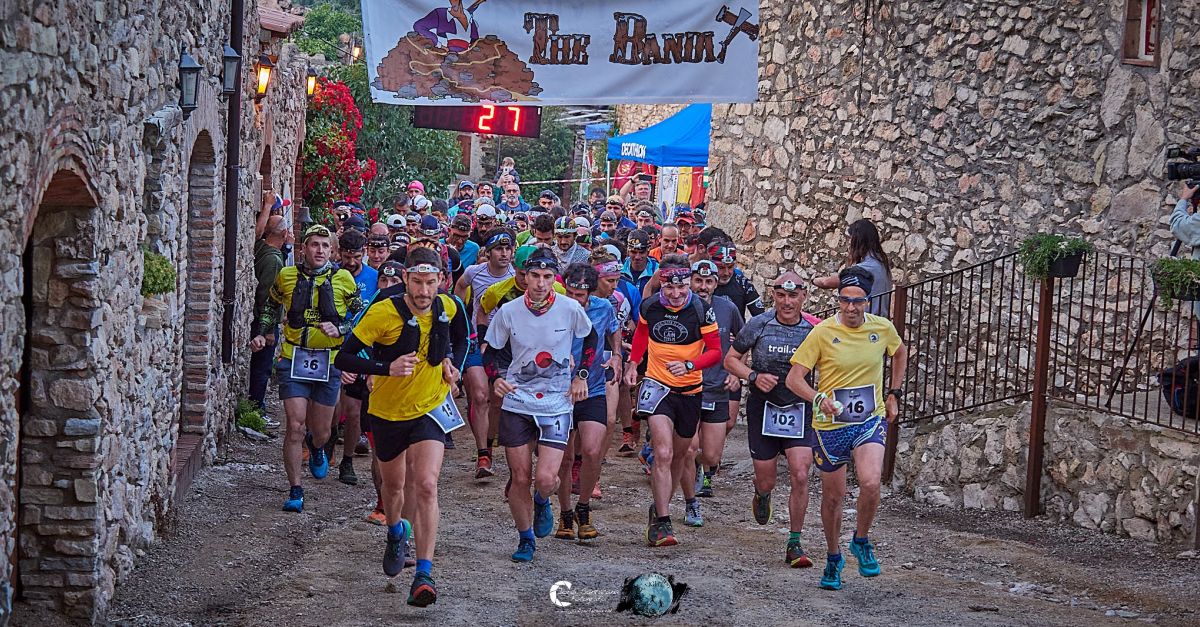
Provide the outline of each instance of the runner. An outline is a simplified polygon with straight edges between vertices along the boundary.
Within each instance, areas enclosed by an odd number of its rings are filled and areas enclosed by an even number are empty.
[[[354,278],[349,271],[335,268],[329,260],[333,234],[323,225],[314,225],[306,231],[302,239],[302,258],[299,265],[281,268],[268,296],[276,304],[267,315],[262,328],[269,329],[277,325],[286,307],[281,355],[276,365],[279,393],[287,419],[284,447],[284,466],[291,490],[283,506],[284,511],[302,512],[305,492],[300,484],[301,443],[309,449],[309,469],[314,479],[322,479],[328,474],[329,462],[324,447],[330,436],[331,421],[340,390],[340,372],[332,363],[354,314],[363,307]],[[254,339],[255,343],[266,340],[259,336]]]
[[[352,459],[357,450],[362,434],[359,415],[361,411],[360,397],[348,388],[355,379],[352,373],[341,373],[342,386],[332,422],[330,444],[325,448],[332,462],[339,422],[342,430],[343,456],[338,467],[339,482],[349,485],[356,485],[358,480]],[[351,273],[355,280],[362,302],[369,303],[373,301],[377,290],[378,274],[374,267],[363,263],[363,243],[371,245],[370,241],[358,232],[351,230],[343,234],[339,239],[340,268]],[[366,307],[350,320],[350,330],[361,316]],[[384,245],[386,250],[387,243],[385,238]]]
[[[776,485],[777,459],[782,453],[787,459],[790,481],[788,504],[790,531],[785,552],[785,560],[793,568],[811,567],[812,563],[801,545],[800,538],[809,499],[808,482],[815,439],[811,424],[811,405],[782,384],[791,369],[790,358],[813,329],[815,318],[809,318],[801,311],[807,296],[804,280],[795,272],[785,271],[771,284],[774,308],[752,318],[737,335],[724,361],[725,368],[733,375],[748,382],[747,418],[749,447],[754,469],[754,492],[751,509],[756,522],[763,526],[771,522],[771,492]],[[744,364],[746,353],[750,353],[750,365]]]
[[[857,559],[860,575],[867,577],[878,575],[881,569],[868,539],[868,532],[877,510],[887,427],[883,419],[894,422],[907,364],[907,352],[891,321],[865,312],[872,286],[872,275],[861,267],[853,266],[839,272],[838,315],[818,324],[795,352],[786,382],[788,389],[814,405],[814,460],[822,475],[822,519],[827,543],[828,559],[820,584],[823,589],[841,589],[841,571],[844,565],[839,543],[847,463],[853,460],[860,491],[857,501],[856,529],[849,548]],[[883,393],[884,355],[891,356],[891,389]],[[820,391],[815,390],[805,379],[814,368],[817,372]]]
[[[445,269],[439,256],[430,249],[418,248],[411,251],[406,263],[404,295],[378,301],[362,318],[336,362],[346,370],[374,377],[368,401],[369,420],[379,462],[388,530],[382,569],[389,578],[399,574],[405,563],[405,542],[415,534],[417,549],[416,571],[407,603],[421,608],[436,602],[437,594],[431,571],[439,517],[437,485],[444,454],[445,433],[463,424],[452,401],[468,341],[468,325],[465,312],[453,297],[437,294]],[[402,516],[407,496],[411,497],[414,525],[410,526]],[[358,352],[370,347],[374,358],[359,357]]]
[[[570,298],[558,298],[552,288],[558,268],[554,253],[540,248],[526,260],[527,287],[524,297],[501,306],[488,329],[484,357],[493,363],[500,349],[510,347],[512,359],[505,376],[495,381],[495,394],[503,399],[500,420],[500,443],[504,446],[511,475],[507,493],[510,509],[519,534],[519,545],[511,558],[518,562],[531,562],[536,548],[535,537],[544,537],[554,531],[553,509],[548,497],[556,492],[559,470],[572,424],[572,403],[587,398],[587,382],[598,342],[584,309]],[[571,353],[573,338],[586,338],[582,354],[573,370]],[[535,445],[539,461],[535,480],[532,465]],[[536,487],[532,502],[529,497],[531,482]]]
[[[455,285],[455,294],[465,302],[469,302],[477,330],[477,338],[468,352],[464,379],[470,403],[469,415],[471,427],[477,446],[476,479],[488,478],[494,475],[492,450],[488,441],[490,423],[488,378],[484,368],[482,355],[478,345],[481,336],[485,335],[492,316],[483,314],[479,305],[479,300],[489,287],[514,275],[512,264],[514,236],[508,229],[497,228],[487,232],[483,249],[486,260],[467,269]]]
[[[586,263],[590,253],[587,249],[577,243],[578,231],[574,218],[565,216],[556,220],[555,229],[556,244],[552,249],[561,268],[576,263]]]
[[[696,495],[712,497],[711,472],[718,468],[727,436],[726,425],[730,413],[728,407],[732,393],[740,394],[741,379],[726,371],[722,363],[705,370],[703,375],[704,387],[701,408],[701,424],[697,439],[688,450],[689,463],[684,466],[684,485],[690,480],[694,482]],[[743,320],[733,303],[726,298],[712,295],[717,283],[717,267],[712,261],[702,260],[692,264],[691,286],[692,292],[713,309],[717,321],[722,353],[728,353],[732,338],[742,331]],[[699,502],[689,508],[686,513],[685,524],[698,527],[703,524]],[[699,448],[701,455],[695,454]]]
[[[637,412],[648,416],[655,458],[651,479],[654,501],[650,506],[646,543],[651,546],[670,546],[678,543],[672,531],[669,507],[675,488],[683,477],[687,448],[696,434],[700,418],[703,369],[716,365],[721,355],[717,321],[713,310],[690,291],[691,269],[684,255],[672,255],[664,259],[660,272],[664,286],[656,297],[642,301],[640,321],[635,332],[630,360],[624,367],[626,382],[631,386],[636,383],[638,364],[645,358],[647,362],[646,376],[637,399]]]
[[[584,307],[595,333],[599,334],[609,350],[603,350],[596,367],[588,369],[587,398],[576,403],[573,410],[574,426],[560,470],[559,494],[561,511],[560,524],[556,537],[560,539],[576,539],[575,526],[578,523],[578,541],[585,543],[596,538],[598,533],[591,519],[590,501],[598,481],[605,442],[609,433],[609,417],[606,378],[610,373],[619,377],[620,357],[620,333],[615,311],[609,300],[594,295],[600,280],[598,271],[588,264],[572,264],[563,273],[567,296]],[[573,482],[580,497],[574,509],[569,508]],[[572,354],[583,354],[583,339],[575,339]],[[581,464],[577,465],[578,456],[582,456]]]

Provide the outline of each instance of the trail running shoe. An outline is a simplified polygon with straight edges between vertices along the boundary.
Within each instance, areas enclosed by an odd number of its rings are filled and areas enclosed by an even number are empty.
[[[332,460],[337,445],[341,436],[341,432],[340,428],[332,430],[329,437],[323,447],[325,454],[326,460]]]
[[[329,468],[328,458],[324,449],[315,447],[310,434],[306,439],[306,445],[309,451],[309,458],[308,462],[311,475],[316,479],[322,479],[327,476]]]
[[[398,535],[393,533],[389,530],[387,537],[383,559],[383,569],[386,576],[394,577],[400,573],[404,566],[407,549],[406,541],[410,530],[407,521],[402,521],[404,531]]]
[[[760,495],[756,490],[752,500],[752,510],[755,521],[761,525],[765,525],[770,522],[773,512],[773,508],[771,502],[771,493],[768,492],[764,495]]]
[[[813,566],[812,562],[805,553],[803,548],[799,541],[788,541],[786,548],[786,560],[790,567],[795,568],[807,568]]]
[[[513,553],[511,557],[514,562],[531,562],[533,558],[536,547],[534,540],[525,539],[521,539],[518,546],[517,550]]]
[[[344,484],[349,485],[355,485],[359,482],[351,458],[347,457],[343,459],[339,466],[339,481]]]
[[[299,513],[303,511],[304,497],[303,487],[295,486],[290,489],[288,497],[283,506],[283,511],[294,512]]]
[[[580,488],[580,476],[581,460],[574,460],[572,464],[571,475],[571,493],[578,496]]]
[[[355,448],[355,456],[366,456],[370,454],[370,448],[369,441],[365,434],[360,434],[360,438]]]
[[[386,526],[386,517],[384,512],[382,509],[376,508],[366,517],[367,522],[381,526]]]
[[[695,471],[694,492],[698,496],[703,487],[703,479],[704,475],[702,466],[697,462],[695,466]]]
[[[631,455],[635,452],[636,446],[636,440],[635,435],[631,432],[622,432],[622,443],[617,451],[619,455],[627,456]]]
[[[869,542],[860,543],[852,540],[849,547],[851,553],[855,556],[858,563],[858,570],[861,576],[866,577],[873,577],[879,575],[881,571],[879,563],[875,557],[873,551],[873,545]]]
[[[649,527],[647,531],[647,544],[652,547],[676,546],[678,543],[673,533],[671,522],[670,521],[656,522]]]
[[[702,475],[696,494],[699,497],[708,498],[713,497],[712,474],[707,472]]]
[[[699,501],[694,501],[685,505],[685,515],[684,524],[693,527],[703,527],[703,520]]]
[[[573,510],[561,513],[559,527],[555,534],[556,539],[575,540],[575,518]]]
[[[638,455],[639,461],[641,462],[643,470],[646,475],[650,475],[652,471],[654,462],[653,451],[648,441],[643,446]]]
[[[495,473],[491,456],[485,455],[480,455],[477,460],[477,466],[475,474],[475,479],[482,479],[489,478],[495,475]]]
[[[577,535],[578,541],[582,544],[586,544],[588,541],[593,540],[599,535],[597,530],[591,522],[590,509],[581,509],[577,506],[575,510],[575,515],[578,521],[578,530]]]
[[[821,589],[836,590],[840,590],[842,586],[842,582],[841,573],[845,562],[844,558],[836,561],[828,561],[824,569],[819,585]]]
[[[554,531],[554,525],[553,508],[548,498],[543,505],[538,505],[535,499],[534,506],[534,528],[535,536],[540,538],[545,537]]]
[[[407,600],[407,604],[416,607],[425,607],[436,602],[437,598],[437,594],[434,581],[431,576],[425,573],[418,572],[415,576],[412,584],[410,588],[410,593]]]

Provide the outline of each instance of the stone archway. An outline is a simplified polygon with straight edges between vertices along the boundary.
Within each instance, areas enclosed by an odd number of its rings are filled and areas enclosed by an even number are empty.
[[[207,131],[201,131],[197,137],[188,161],[186,229],[186,268],[184,278],[184,329],[180,434],[174,455],[173,470],[176,477],[175,494],[181,494],[203,462],[203,447],[208,425],[208,389],[213,377],[214,351],[213,346],[214,324],[221,316],[213,288],[219,268],[216,241],[216,224],[218,204],[218,171],[212,139]]]
[[[34,217],[23,258],[24,349],[18,395],[19,429],[17,476],[18,486],[16,568],[19,594],[25,601],[81,618],[91,618],[97,603],[96,576],[100,551],[98,540],[102,513],[98,507],[99,438],[103,418],[95,407],[101,393],[101,382],[95,368],[92,351],[101,319],[100,264],[96,241],[100,213],[85,181],[77,173],[63,168],[51,177]]]

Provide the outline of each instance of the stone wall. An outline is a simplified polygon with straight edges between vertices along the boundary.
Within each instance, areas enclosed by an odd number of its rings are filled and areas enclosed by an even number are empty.
[[[1196,527],[1200,466],[1200,440],[1169,430],[1052,402],[1047,417],[1045,459],[1041,498],[1046,516],[1083,527],[1148,540],[1179,542],[1190,540]],[[997,406],[965,416],[902,428],[892,488],[929,504],[974,509],[1021,511],[1023,502],[1028,444],[1030,403]]]
[[[87,3],[19,0],[0,9],[0,205],[9,208],[0,217],[0,505],[0,625],[8,622],[18,580],[24,600],[82,620],[101,621],[116,581],[131,569],[135,549],[153,540],[170,508],[181,459],[210,460],[228,424],[235,396],[243,388],[252,290],[253,217],[259,204],[251,185],[267,143],[280,177],[291,179],[304,118],[303,72],[276,39],[262,43],[254,1],[245,8],[242,158],[239,199],[234,361],[220,363],[220,335],[224,216],[226,103],[219,96],[222,46],[229,36],[228,2],[175,3],[162,0]],[[180,273],[175,291],[148,298],[141,295],[143,247],[164,254]],[[197,109],[185,118],[179,107],[178,63],[181,44],[204,67]],[[261,50],[281,56],[274,86],[261,108],[251,99],[252,65]],[[189,409],[181,402],[186,362],[199,369],[203,403]],[[9,555],[18,560],[19,573],[10,568]]]

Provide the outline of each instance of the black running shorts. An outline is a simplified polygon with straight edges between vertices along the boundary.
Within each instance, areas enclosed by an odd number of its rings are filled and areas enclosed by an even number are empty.
[[[389,462],[404,452],[412,445],[424,440],[433,440],[445,444],[446,436],[433,418],[427,415],[412,420],[398,421],[386,420],[373,415],[369,415],[376,456],[381,462]]]

